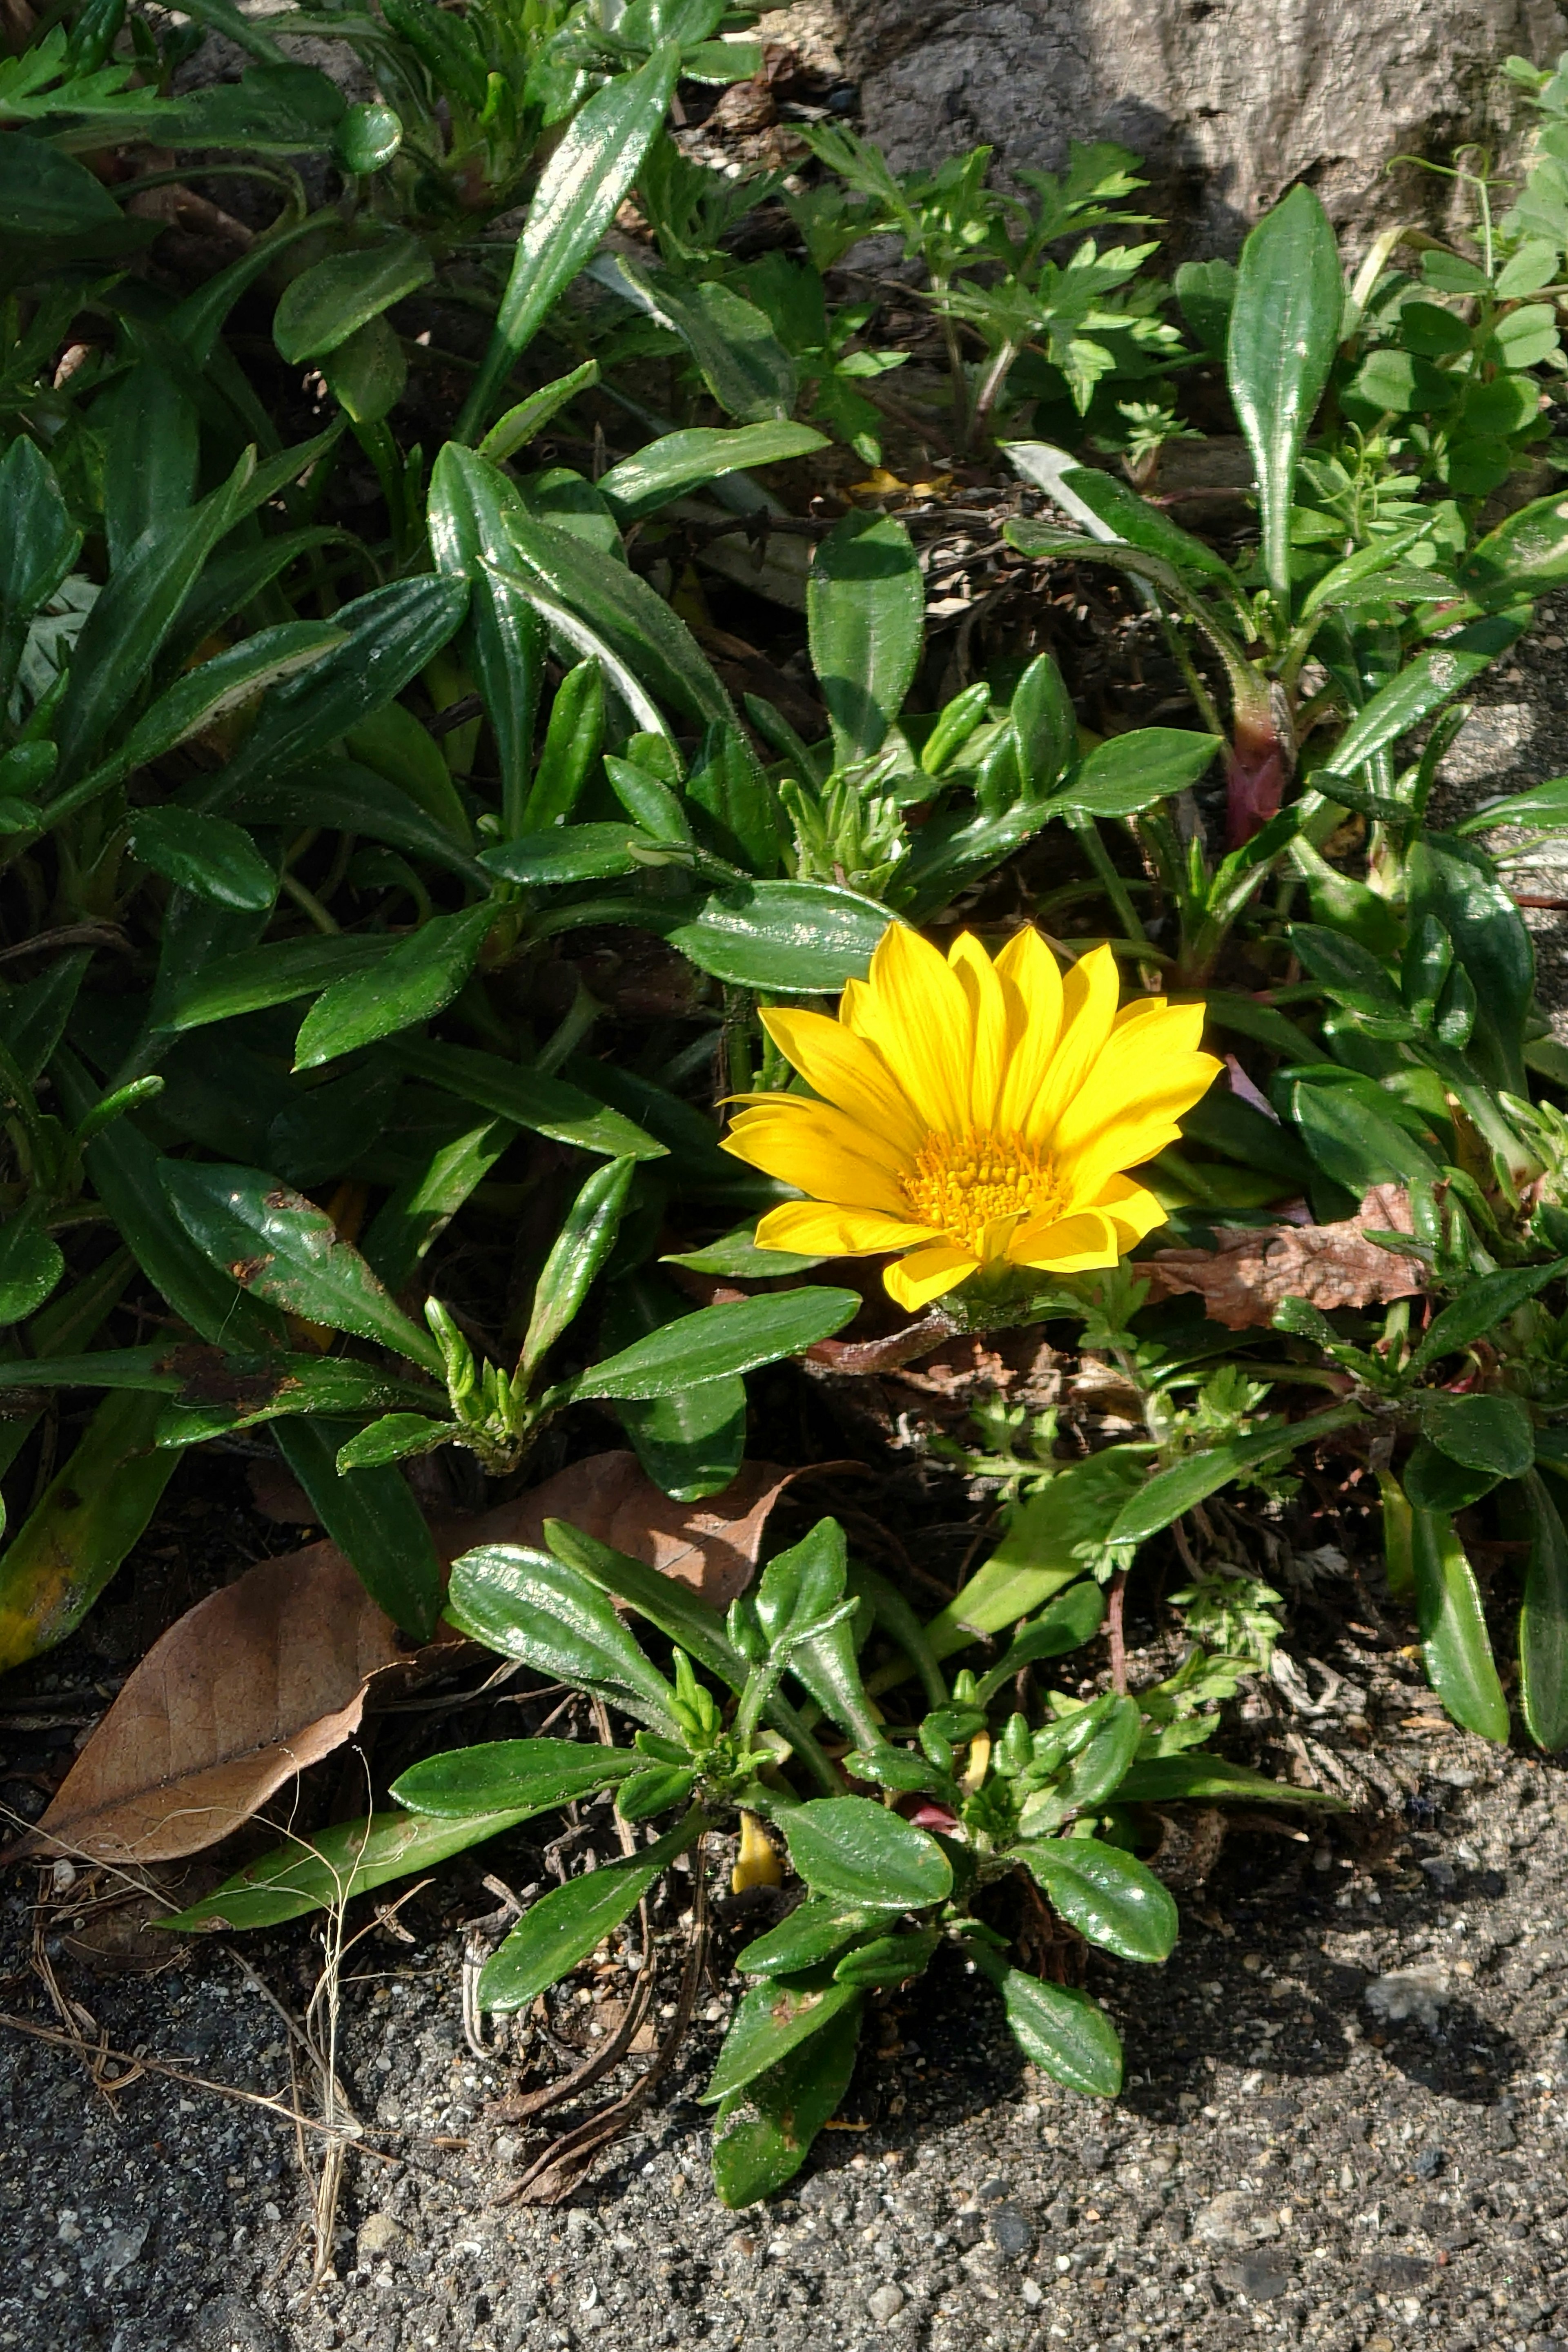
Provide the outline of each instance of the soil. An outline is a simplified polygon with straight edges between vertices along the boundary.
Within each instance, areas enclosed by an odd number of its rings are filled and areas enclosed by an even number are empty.
[[[1098,2352],[1178,2343],[1197,2352],[1269,2340],[1339,2352],[1568,2352],[1568,1771],[1455,1732],[1430,1700],[1396,1612],[1380,1633],[1375,1592],[1332,1580],[1299,1592],[1284,1664],[1244,1703],[1237,1743],[1285,1778],[1298,1763],[1360,1807],[1300,1832],[1289,1815],[1191,1859],[1178,1950],[1159,1971],[1090,1959],[1089,1980],[1124,2032],[1128,2087],[1112,2106],[1064,2095],[1024,2065],[990,1991],[952,1958],[873,2017],[853,2089],[792,2190],[760,2210],[728,2213],[710,2189],[702,2089],[727,2012],[725,1951],[755,1929],[726,1896],[727,1857],[710,1856],[716,1941],[693,2032],[654,2098],[563,2204],[529,2204],[517,2187],[548,2138],[634,2081],[644,2056],[542,2126],[508,2119],[507,2096],[562,2072],[614,2026],[632,1986],[626,1966],[571,1986],[550,2015],[480,2055],[464,2036],[462,1970],[503,1932],[506,1899],[545,1875],[555,1823],[530,1825],[460,1861],[388,1915],[353,1917],[335,2010],[336,2064],[353,2134],[320,2266],[312,2189],[326,2139],[289,2113],[321,2114],[300,2029],[323,1964],[316,1927],[174,1946],[146,1926],[153,1904],[103,1915],[95,1883],[27,1870],[0,1891],[0,2352],[531,2352],[671,2345]],[[293,1533],[256,1517],[240,1461],[229,1460],[162,1519],[80,1635],[0,1693],[0,1801],[31,1818],[132,1661],[188,1602]],[[1444,771],[1449,814],[1568,765],[1568,603],[1487,688]],[[525,1694],[474,1714],[378,1723],[374,1774],[413,1736],[433,1744],[536,1727]],[[1533,908],[1546,1005],[1568,1038],[1568,908]],[[689,1884],[654,1923],[657,2030],[675,2002]],[[316,1777],[322,1819],[354,1811],[367,1752]],[[1514,875],[1521,893],[1568,900],[1568,861],[1544,850]],[[576,1834],[612,1846],[608,1816],[586,1813]]]

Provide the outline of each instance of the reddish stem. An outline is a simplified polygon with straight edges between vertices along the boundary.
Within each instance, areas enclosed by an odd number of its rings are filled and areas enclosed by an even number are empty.
[[[1113,1576],[1110,1587],[1106,1623],[1109,1641],[1112,1687],[1119,1696],[1126,1696],[1128,1688],[1127,1661],[1124,1633],[1123,1612],[1127,1570],[1117,1570]]]

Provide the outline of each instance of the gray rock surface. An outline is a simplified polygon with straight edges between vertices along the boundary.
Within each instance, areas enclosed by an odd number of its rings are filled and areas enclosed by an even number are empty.
[[[864,0],[852,9],[845,2],[843,47],[847,68],[861,81],[865,126],[906,169],[984,142],[994,144],[1003,169],[1060,167],[1071,139],[1115,138],[1151,159],[1158,206],[1182,221],[1189,252],[1232,251],[1247,226],[1297,179],[1315,184],[1335,219],[1354,227],[1441,214],[1448,184],[1413,169],[1386,173],[1393,157],[1412,152],[1447,162],[1453,146],[1477,139],[1494,145],[1510,101],[1498,87],[1497,67],[1512,52],[1545,63],[1568,44],[1568,24],[1552,0],[1361,0],[1349,8],[1318,0]]]

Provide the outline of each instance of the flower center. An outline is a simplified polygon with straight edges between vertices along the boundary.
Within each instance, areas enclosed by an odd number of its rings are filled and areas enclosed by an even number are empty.
[[[1031,1215],[1061,1208],[1062,1191],[1048,1156],[1016,1134],[971,1129],[958,1137],[932,1131],[925,1139],[900,1183],[913,1217],[920,1223],[952,1235],[979,1254],[984,1228],[996,1219]]]

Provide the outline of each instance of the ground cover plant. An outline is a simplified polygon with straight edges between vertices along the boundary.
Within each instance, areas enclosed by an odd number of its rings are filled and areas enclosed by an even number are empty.
[[[1515,69],[1544,127],[1517,185],[1457,158],[1473,232],[1390,235],[1348,276],[1317,196],[1294,189],[1226,263],[1163,272],[1133,156],[1101,145],[1005,190],[984,152],[900,175],[722,5],[635,0],[608,30],[592,8],[314,7],[258,26],[208,0],[186,28],[100,1],[37,21],[0,63],[5,347],[0,465],[0,1083],[5,1094],[0,1667],[25,1665],[79,1626],[198,1448],[276,1449],[330,1544],[312,1567],[242,1584],[277,1697],[149,1744],[128,1727],[165,1664],[150,1658],[17,1851],[153,1863],[216,1843],[353,1731],[378,1675],[451,1672],[462,1638],[580,1696],[573,1736],[460,1748],[413,1765],[369,1815],[251,1857],[179,1925],[267,1925],[388,1885],[548,1810],[613,1797],[622,1858],[565,1879],[521,1917],[479,1981],[482,2002],[521,2009],[622,1930],[663,1873],[735,1840],[735,1891],[791,1881],[804,1899],[736,1955],[748,1991],[710,2085],[721,2191],[742,2203],[788,2179],[844,2091],[864,2006],[957,1943],[1035,2063],[1080,2092],[1114,2094],[1121,2053],[1081,1976],[1084,1946],[1156,1964],[1174,1939],[1156,1805],[1324,1802],[1224,1759],[1225,1707],[1279,1637],[1281,1593],[1242,1564],[1241,1528],[1286,1552],[1313,1496],[1383,1557],[1380,1606],[1412,1616],[1435,1692],[1470,1731],[1568,1746],[1568,1059],[1535,1003],[1531,938],[1486,835],[1568,824],[1568,779],[1437,826],[1433,796],[1462,700],[1568,574],[1568,503],[1552,484],[1567,227],[1561,77]],[[984,1559],[935,1612],[833,1514],[778,1545],[766,1520],[801,1461],[762,1460],[757,1393],[838,1395],[958,1340],[1034,1331],[1120,1408],[1026,1418],[994,1394],[929,1451],[985,1496]],[[705,106],[740,83],[806,89],[768,167],[727,173],[693,157]],[[1247,466],[1222,523],[1173,518],[1181,442],[1234,429]],[[1068,615],[1092,601],[1165,664],[1159,708],[1093,673]],[[1172,1671],[1130,1686],[1126,1595],[1176,1563]],[[989,530],[987,597],[932,593],[955,515]],[[300,31],[338,42],[375,94],[359,100],[281,46]],[[205,31],[238,45],[238,79],[189,85]],[[899,239],[918,287],[858,267],[868,237]],[[164,1640],[219,1655],[217,1594]],[[663,1529],[700,1559],[684,1583],[644,1556]]]

